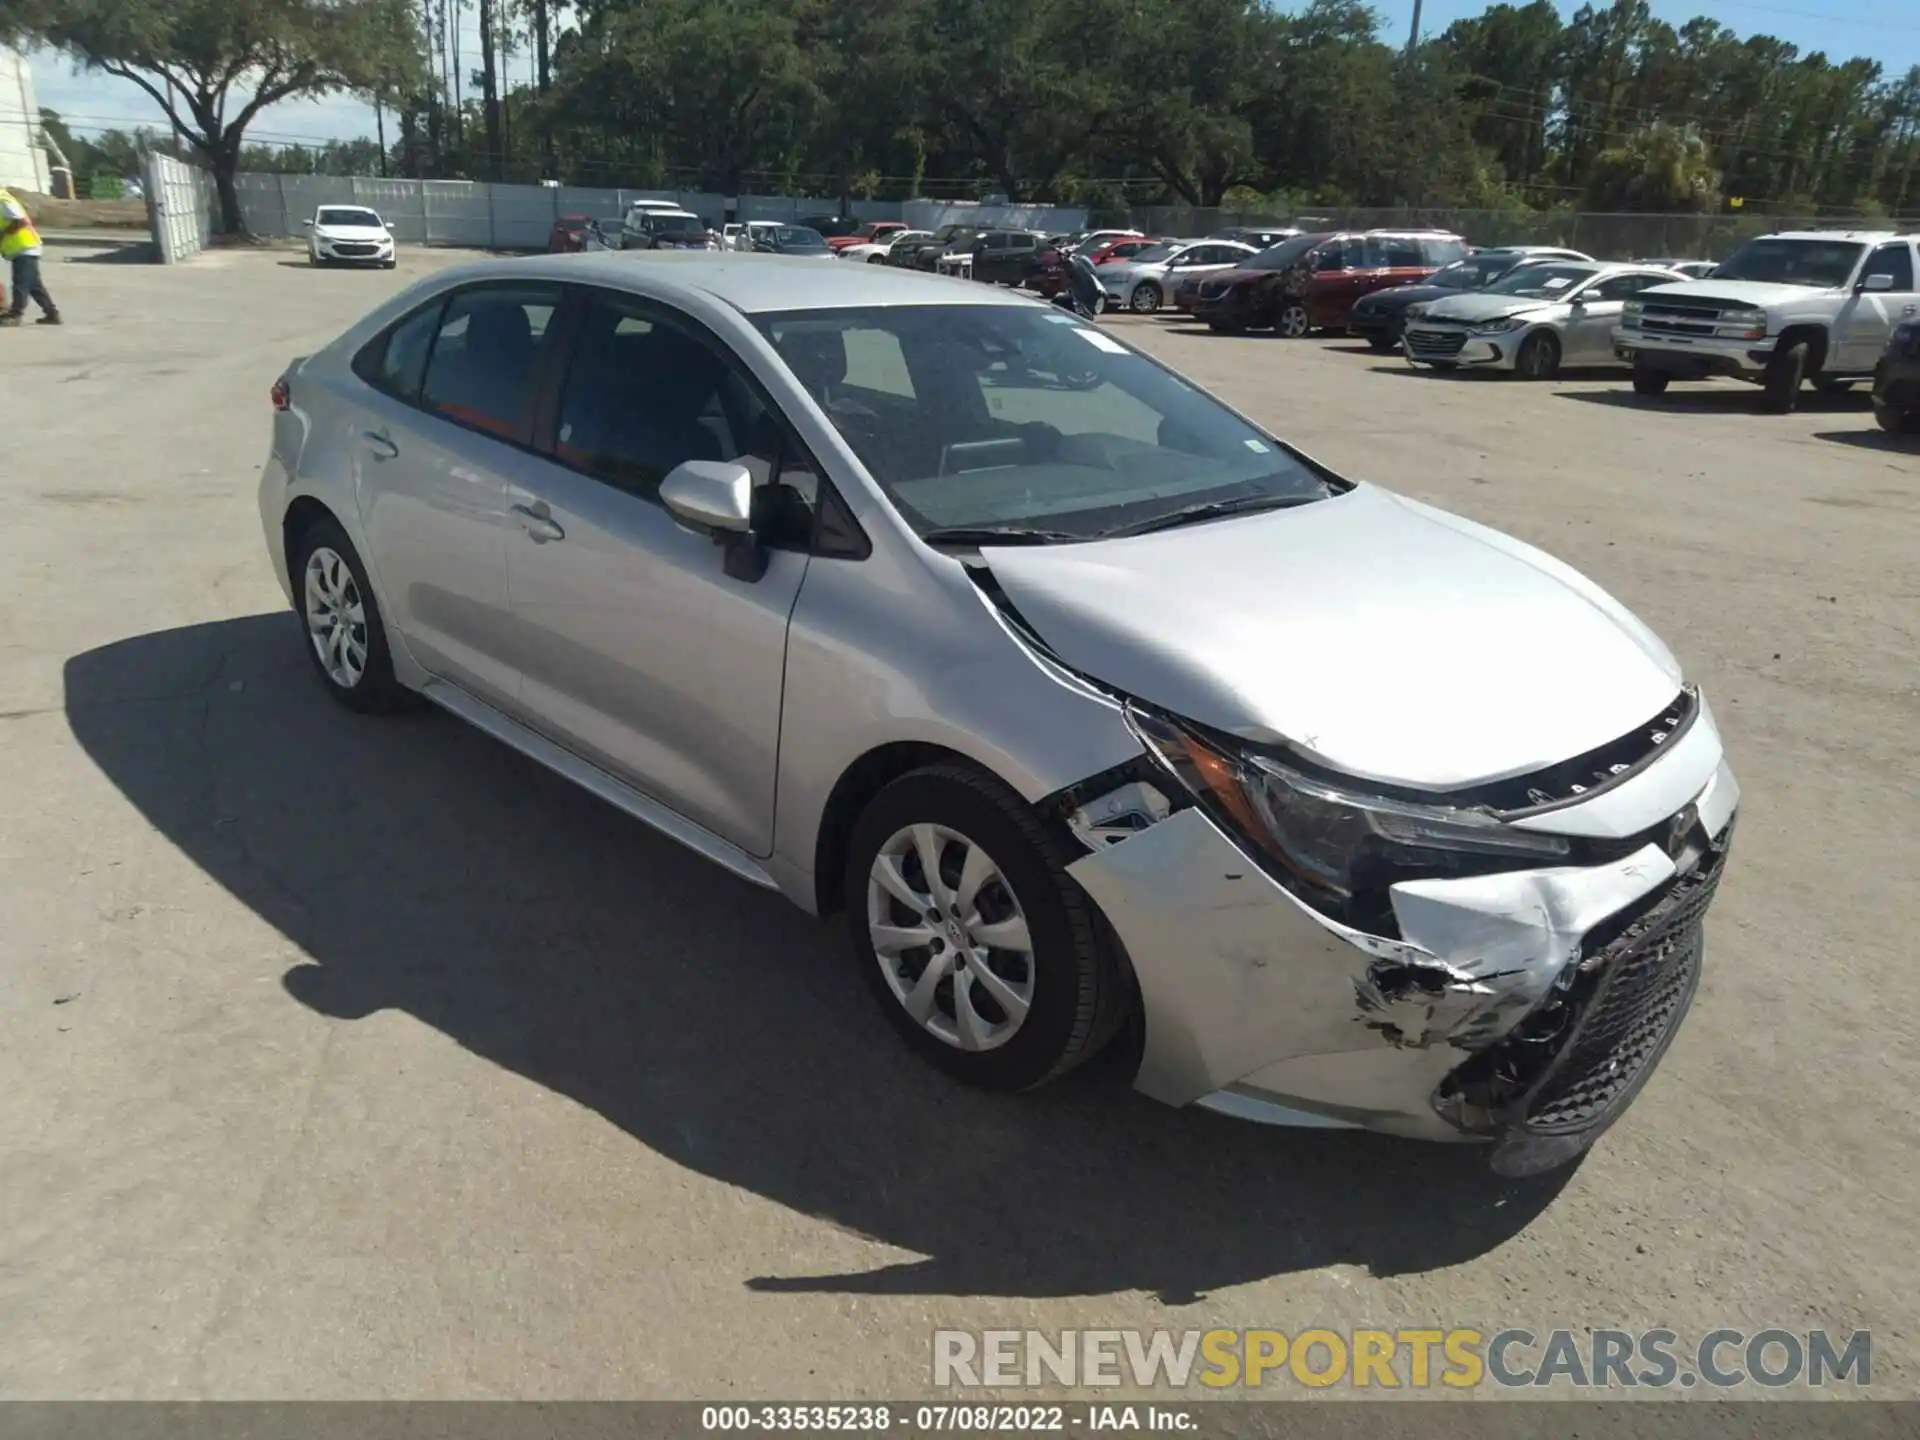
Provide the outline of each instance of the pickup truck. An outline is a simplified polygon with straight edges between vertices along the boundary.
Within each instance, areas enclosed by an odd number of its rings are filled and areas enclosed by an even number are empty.
[[[1672,380],[1728,376],[1761,386],[1761,409],[1781,414],[1793,410],[1805,382],[1831,394],[1870,377],[1896,326],[1920,314],[1914,235],[1861,231],[1782,232],[1746,241],[1707,279],[1652,288],[1626,303],[1613,337],[1615,357],[1631,365],[1633,389],[1644,397],[1664,394]]]

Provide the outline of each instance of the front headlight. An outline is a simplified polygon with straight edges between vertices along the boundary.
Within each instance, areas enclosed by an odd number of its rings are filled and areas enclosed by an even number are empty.
[[[1715,320],[1715,337],[1745,340],[1756,340],[1764,338],[1767,334],[1768,318],[1764,310],[1751,309],[1725,311]]]
[[[1523,327],[1528,321],[1520,317],[1505,317],[1497,319],[1474,322],[1469,328],[1473,334],[1493,334],[1510,332]]]
[[[1567,838],[1512,828],[1488,812],[1370,794],[1356,782],[1312,774],[1269,755],[1203,736],[1190,727],[1129,702],[1127,720],[1147,748],[1249,851],[1276,881],[1312,908],[1355,928],[1376,932],[1393,927],[1389,888],[1399,881],[1471,875],[1566,861],[1572,852]]]
[[[1408,306],[1405,313],[1408,319],[1416,319],[1424,317],[1427,313],[1429,306],[1427,302],[1417,302]]]

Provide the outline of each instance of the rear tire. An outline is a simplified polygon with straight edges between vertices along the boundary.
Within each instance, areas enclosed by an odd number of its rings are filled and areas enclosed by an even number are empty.
[[[1850,391],[1856,382],[1851,379],[1834,379],[1829,378],[1818,380],[1815,385],[1817,392],[1824,396],[1838,396],[1843,395]]]
[[[1153,281],[1144,281],[1134,287],[1128,302],[1131,312],[1139,314],[1154,314],[1160,309],[1163,299],[1161,287]]]
[[[1632,385],[1636,394],[1647,397],[1659,397],[1667,391],[1672,378],[1669,373],[1645,365],[1635,364],[1632,373]]]
[[[290,574],[305,652],[333,699],[360,713],[388,713],[414,707],[418,698],[396,680],[383,619],[361,558],[338,522],[328,517],[311,524],[290,547]]]
[[[1532,381],[1551,380],[1557,374],[1561,359],[1561,348],[1557,337],[1549,331],[1539,330],[1525,338],[1515,358],[1515,370],[1522,378]]]
[[[1764,413],[1779,414],[1791,413],[1797,405],[1800,390],[1810,363],[1810,344],[1804,340],[1797,340],[1777,350],[1766,370],[1760,407]]]
[[[1069,858],[1024,802],[996,780],[956,764],[913,771],[885,787],[858,818],[851,838],[843,891],[854,958],[889,1021],[921,1056],[969,1083],[1002,1092],[1028,1089],[1064,1073],[1096,1054],[1118,1032],[1132,998],[1118,964],[1102,940],[1093,905],[1065,871]]]

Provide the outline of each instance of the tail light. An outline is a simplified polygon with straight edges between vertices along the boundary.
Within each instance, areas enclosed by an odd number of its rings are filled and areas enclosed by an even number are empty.
[[[283,376],[274,382],[270,391],[270,397],[275,411],[287,411],[290,407],[290,391],[287,379]]]

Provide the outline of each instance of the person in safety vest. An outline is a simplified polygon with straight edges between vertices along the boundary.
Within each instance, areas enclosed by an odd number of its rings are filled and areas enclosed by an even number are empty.
[[[24,206],[6,189],[0,187],[0,257],[11,265],[12,304],[0,318],[0,325],[17,326],[22,323],[28,298],[32,298],[43,312],[36,323],[43,325],[61,324],[60,312],[40,279],[41,240]]]

